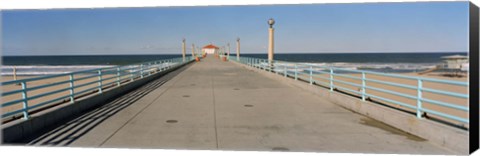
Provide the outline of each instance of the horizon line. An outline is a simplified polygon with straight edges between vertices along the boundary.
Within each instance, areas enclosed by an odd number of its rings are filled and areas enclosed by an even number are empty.
[[[394,53],[392,54],[404,53],[408,54],[409,53],[470,53],[467,51],[444,51],[440,52],[434,51],[423,51],[419,52],[299,52],[295,53],[289,52],[278,52],[274,54],[362,54],[383,53]],[[137,55],[135,56],[150,55],[183,55],[180,53],[162,53],[160,54],[80,54],[68,55],[70,54],[60,55],[10,55],[1,55],[2,57],[6,56],[7,57],[30,56],[130,56]],[[268,54],[265,52],[266,53],[253,52],[247,52],[242,54]],[[237,53],[236,52],[232,52],[229,54],[233,55]],[[188,57],[192,54],[187,54]]]

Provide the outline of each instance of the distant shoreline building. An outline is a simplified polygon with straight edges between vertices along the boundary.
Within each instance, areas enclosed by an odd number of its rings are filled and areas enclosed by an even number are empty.
[[[454,55],[450,56],[445,56],[441,58],[443,59],[445,64],[444,64],[443,68],[450,69],[459,69],[463,71],[467,71],[469,66],[468,57],[469,56],[457,55]]]
[[[202,55],[203,53],[212,54],[217,53],[219,50],[220,49],[216,46],[212,44],[211,44],[204,46],[202,49]]]

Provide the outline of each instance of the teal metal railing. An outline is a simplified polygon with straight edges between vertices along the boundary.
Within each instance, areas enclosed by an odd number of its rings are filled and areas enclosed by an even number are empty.
[[[425,87],[424,83],[435,83],[447,86],[464,87],[467,93],[469,82],[445,80],[421,77],[375,72],[369,71],[348,69],[333,67],[325,65],[318,65],[306,63],[299,63],[279,61],[267,62],[269,60],[249,57],[240,57],[239,62],[246,65],[294,79],[303,81],[313,85],[313,84],[325,87],[331,91],[337,91],[356,95],[364,101],[368,99],[375,99],[387,103],[401,106],[413,110],[418,118],[425,118],[425,113],[432,114],[448,121],[453,121],[459,123],[464,126],[469,124],[468,113],[469,112],[468,101],[469,95],[466,93],[458,93],[443,89],[437,89]],[[433,100],[423,95],[427,93],[434,94],[441,97],[456,98],[465,101],[461,103],[446,102],[438,99]],[[380,78],[368,78],[378,76],[410,81],[410,84],[402,83],[390,80],[383,80]],[[397,96],[414,102],[409,103],[404,100],[397,100],[387,95]],[[405,90],[411,94],[400,91],[391,88],[400,88]],[[436,107],[435,109],[424,107],[425,104]],[[460,111],[456,115],[452,115],[451,110]],[[232,61],[237,61],[237,59],[229,59]],[[380,84],[387,87],[378,86]]]
[[[30,113],[44,107],[47,107],[57,103],[62,103],[66,102],[75,103],[76,99],[91,94],[102,94],[104,90],[113,87],[119,87],[123,85],[143,78],[162,71],[191,62],[194,58],[189,55],[184,63],[182,58],[175,58],[135,64],[87,70],[62,74],[43,76],[11,81],[1,82],[2,91],[1,95],[2,99],[1,109],[3,110],[1,115],[2,119],[22,117],[29,120]],[[33,86],[29,85],[38,83],[43,81],[44,84]],[[38,92],[33,96],[31,92]],[[8,88],[13,88],[15,89],[4,90]],[[35,100],[35,104],[30,103]]]

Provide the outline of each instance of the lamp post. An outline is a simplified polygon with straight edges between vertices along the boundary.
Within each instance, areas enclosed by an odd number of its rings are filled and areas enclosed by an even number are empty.
[[[227,60],[229,60],[230,54],[230,45],[231,44],[227,43]]]
[[[196,56],[199,57],[199,55],[201,55],[200,47],[197,46]]]
[[[240,38],[237,38],[236,42],[237,40],[237,45],[236,58],[238,62],[240,60],[239,56],[240,58]]]
[[[223,50],[225,50],[224,46],[221,46],[219,47],[220,49],[219,59],[222,60],[224,59],[224,55],[225,51]]]
[[[182,54],[183,62],[187,61],[186,60],[185,55],[186,57],[186,45],[185,40],[186,42],[185,38],[183,38],[182,43]]]
[[[274,19],[272,18],[271,17],[268,21],[269,27],[269,38],[268,55],[268,61],[272,69],[273,69],[273,65],[274,51],[274,30],[273,26],[275,23]]]
[[[195,46],[196,45],[192,44],[192,50],[191,54],[193,58],[195,58],[195,54],[194,56],[195,50]]]

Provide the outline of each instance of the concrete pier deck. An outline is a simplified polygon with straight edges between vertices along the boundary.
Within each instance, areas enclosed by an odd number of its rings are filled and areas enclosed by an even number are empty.
[[[288,151],[386,153],[437,154],[451,154],[452,152],[442,147],[432,144],[428,141],[408,134],[364,116],[351,112],[313,94],[300,89],[266,77],[230,62],[223,62],[211,56],[185,67],[155,81],[62,125],[40,136],[25,141],[30,145],[91,147],[152,148],[165,149],[237,150],[273,151]]]

